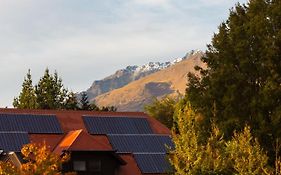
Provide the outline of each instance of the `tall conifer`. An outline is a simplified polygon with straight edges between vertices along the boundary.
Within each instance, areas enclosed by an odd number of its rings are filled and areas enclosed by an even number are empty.
[[[38,83],[35,87],[35,92],[37,96],[37,100],[38,108],[43,109],[63,109],[65,105],[66,97],[68,92],[67,91],[63,86],[62,81],[58,76],[57,72],[53,73],[55,74],[53,75],[49,73],[49,69],[46,69],[44,75],[40,79]]]
[[[81,94],[80,105],[80,109],[83,110],[91,110],[91,106],[88,100],[88,97],[86,92],[82,92]]]
[[[201,77],[190,74],[187,92],[187,97],[191,103],[205,118],[206,124],[211,120],[217,121],[220,126],[223,130],[226,136],[230,137],[233,130],[238,129],[242,129],[245,123],[249,124],[264,146],[272,150],[273,141],[277,138],[281,138],[281,131],[280,127],[281,121],[281,26],[281,4],[280,0],[250,0],[248,4],[244,5],[238,4],[230,12],[229,18],[219,26],[219,32],[215,34],[203,60],[209,66],[206,70],[196,67],[201,73]]]
[[[13,106],[16,108],[23,109],[33,109],[37,108],[36,100],[36,96],[34,88],[32,84],[32,80],[30,70],[28,70],[28,72],[25,78],[24,79],[22,86],[22,89],[19,96],[20,97],[14,98]]]

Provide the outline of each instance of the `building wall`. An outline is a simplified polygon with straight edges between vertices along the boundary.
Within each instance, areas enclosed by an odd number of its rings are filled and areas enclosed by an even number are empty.
[[[114,156],[109,153],[105,152],[94,152],[84,151],[80,151],[78,152],[72,152],[70,161],[63,165],[63,171],[66,172],[72,172],[76,171],[78,175],[115,175],[117,170],[118,169],[120,165],[119,163]],[[77,168],[82,170],[81,171],[77,170]]]

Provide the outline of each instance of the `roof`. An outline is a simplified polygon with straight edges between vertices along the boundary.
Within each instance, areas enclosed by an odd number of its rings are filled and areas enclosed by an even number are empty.
[[[24,143],[28,141],[34,143],[41,143],[45,142],[54,153],[60,154],[64,151],[102,151],[109,152],[116,156],[115,152],[118,153],[117,158],[121,160],[122,158],[127,164],[120,167],[117,174],[123,175],[130,174],[142,174],[151,173],[160,174],[165,172],[156,172],[166,167],[155,168],[155,166],[151,168],[141,161],[139,160],[151,160],[151,154],[157,154],[159,159],[161,159],[161,155],[166,153],[165,145],[167,142],[170,147],[171,145],[170,140],[170,130],[155,119],[141,112],[107,112],[85,111],[61,110],[38,110],[16,109],[0,109],[0,123],[6,120],[7,116],[12,116],[15,118],[20,118],[16,126],[12,121],[11,129],[3,128],[1,132],[25,132],[25,136]],[[139,147],[128,144],[120,143],[120,139],[129,143],[133,140],[140,138],[142,140],[137,143],[141,146]],[[140,152],[145,153],[139,157]],[[28,127],[22,126],[26,124],[27,123]],[[36,117],[41,118],[38,121]],[[152,169],[152,171],[147,170]]]
[[[63,110],[36,110],[24,109],[4,108],[0,108],[0,113],[5,114],[10,114],[8,113],[17,114],[29,114],[50,115],[56,115],[64,132],[69,132],[69,131],[82,129],[87,132],[87,131],[83,122],[82,117],[83,116],[90,116],[115,117],[126,116],[132,118],[145,118],[147,119],[149,123],[151,128],[155,134],[166,134],[170,135],[171,133],[169,129],[155,119],[142,112],[107,112],[95,111]]]
[[[0,149],[4,151],[8,151],[19,152],[21,149],[22,145],[30,143],[29,142],[28,133],[26,132],[21,132],[13,131],[9,132],[3,131],[5,132],[0,132]]]
[[[170,137],[166,135],[152,134],[110,134],[108,135],[111,145],[120,153],[165,153],[169,151],[169,148],[171,148],[174,146],[172,142]]]
[[[65,150],[69,150],[72,145],[77,139],[81,133],[82,131],[82,129],[78,130],[72,131],[70,131],[56,147],[53,152],[61,155]]]
[[[58,134],[62,134],[63,132],[61,128],[58,120],[55,115],[43,115],[25,114],[5,113],[0,113],[0,123],[4,123],[0,126],[0,131],[21,131],[31,133],[39,133]]]
[[[56,147],[53,152],[57,153],[58,154],[62,154],[64,150],[65,151],[111,151],[113,150],[108,141],[107,140],[106,136],[92,136],[81,129],[79,130],[70,131],[60,142]]]

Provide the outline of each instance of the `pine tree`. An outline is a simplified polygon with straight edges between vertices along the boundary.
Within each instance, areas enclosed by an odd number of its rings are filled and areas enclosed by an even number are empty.
[[[49,69],[46,69],[44,73],[43,77],[41,77],[37,85],[33,86],[31,76],[30,70],[29,69],[22,86],[22,90],[20,93],[19,97],[15,98],[13,103],[14,107],[24,109],[69,109],[76,110],[79,108],[75,93],[69,91],[63,86],[61,78],[60,79],[56,71],[53,75],[49,73]]]
[[[66,97],[64,106],[63,108],[65,109],[78,110],[79,108],[76,96],[76,94],[72,92],[68,92]]]
[[[94,111],[100,111],[101,110],[93,101],[90,105],[90,109]]]
[[[38,83],[35,87],[35,92],[37,96],[37,100],[38,108],[41,109],[64,109],[65,103],[67,96],[68,91],[64,88],[62,82],[61,78],[59,78],[57,72],[55,72],[53,76],[49,73],[49,69],[46,69],[44,75],[40,79]]]
[[[20,97],[14,98],[13,106],[16,108],[23,109],[36,109],[37,107],[36,100],[36,96],[34,88],[32,84],[32,80],[30,70],[28,70],[28,72],[25,78],[24,79],[22,86],[22,89],[19,96]]]
[[[98,111],[112,112],[118,111],[116,110],[118,109],[114,106],[103,106],[99,108],[98,107]]]
[[[91,106],[88,100],[88,97],[86,92],[82,92],[81,94],[80,105],[80,109],[83,110],[91,110]]]
[[[94,102],[90,103],[88,100],[88,97],[86,92],[82,92],[81,94],[79,107],[80,110],[97,111],[111,112],[115,112],[117,109],[116,107],[112,106],[106,106],[98,107]]]

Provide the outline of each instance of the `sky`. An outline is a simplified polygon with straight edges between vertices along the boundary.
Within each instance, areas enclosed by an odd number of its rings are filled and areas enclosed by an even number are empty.
[[[65,87],[75,92],[79,92],[88,89],[94,80],[99,80],[129,65],[141,65],[149,62],[160,61],[158,62],[170,61],[176,58],[182,57],[191,50],[199,49],[204,51],[220,23],[227,19],[230,10],[239,0],[0,0],[0,78],[1,82],[0,91],[0,107],[12,107],[13,98],[19,95],[24,77],[30,68],[33,82],[37,83],[47,67],[52,73],[56,70],[63,81]],[[240,0],[241,4],[248,1]]]

